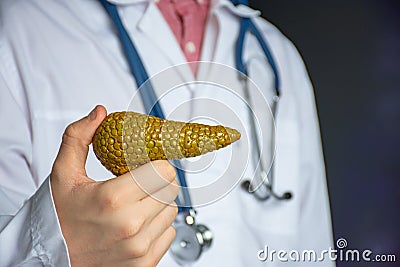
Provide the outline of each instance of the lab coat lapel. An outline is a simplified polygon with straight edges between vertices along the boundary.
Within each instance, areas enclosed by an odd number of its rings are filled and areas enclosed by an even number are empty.
[[[160,12],[155,3],[151,1],[141,19],[139,20],[137,25],[139,30],[157,46],[161,52],[168,60],[171,66],[181,64],[186,62],[186,59],[173,33]],[[192,72],[188,66],[184,67],[177,68],[181,75],[183,80],[194,81],[194,76]]]
[[[234,54],[231,52],[235,50],[237,38],[240,28],[240,18],[245,17],[250,18],[254,18],[260,15],[260,12],[243,5],[234,6],[231,1],[225,0],[213,0],[211,3],[209,15],[207,22],[205,34],[203,42],[201,57],[201,61],[211,61],[229,65],[230,66],[235,67]],[[209,71],[206,63],[199,66],[198,78],[206,77]]]
[[[117,2],[119,6],[118,10],[124,25],[128,32],[142,60],[156,95],[161,104],[165,116],[170,119],[183,120],[188,120],[190,110],[186,107],[177,109],[180,103],[186,102],[190,100],[191,94],[190,90],[173,90],[177,86],[194,80],[194,76],[189,66],[184,64],[186,60],[175,37],[163,17],[161,13],[153,1],[139,0],[135,3],[131,0],[132,3],[128,4]],[[132,98],[130,109],[135,110],[140,106],[141,98],[136,92]],[[135,7],[131,6],[140,2],[144,5]],[[171,66],[179,66],[171,69]],[[116,0],[111,1],[116,3]]]

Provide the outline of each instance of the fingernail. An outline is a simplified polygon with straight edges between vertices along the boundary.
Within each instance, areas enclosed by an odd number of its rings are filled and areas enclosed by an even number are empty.
[[[90,113],[88,116],[89,120],[93,121],[96,117],[97,115],[96,108],[94,108]]]

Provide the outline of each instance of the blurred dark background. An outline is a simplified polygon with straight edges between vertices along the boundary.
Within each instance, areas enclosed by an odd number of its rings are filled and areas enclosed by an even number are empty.
[[[252,0],[252,7],[262,10],[262,15],[274,24],[295,43],[303,56],[315,88],[322,133],[330,196],[335,241],[342,237],[347,239],[349,248],[370,249],[375,253],[396,254],[397,263],[369,263],[374,266],[400,266],[400,117],[400,0],[341,0],[331,1],[309,0],[276,0],[258,1]],[[337,266],[365,266],[367,263],[337,262]]]

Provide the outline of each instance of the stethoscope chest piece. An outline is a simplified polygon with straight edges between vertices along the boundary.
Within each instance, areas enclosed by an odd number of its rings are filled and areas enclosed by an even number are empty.
[[[170,251],[173,255],[174,259],[180,264],[186,264],[195,262],[199,258],[201,254],[205,251],[211,246],[213,237],[211,232],[208,227],[202,224],[196,224],[194,218],[194,209],[189,211],[178,215],[174,225],[176,232],[176,236],[171,246]]]

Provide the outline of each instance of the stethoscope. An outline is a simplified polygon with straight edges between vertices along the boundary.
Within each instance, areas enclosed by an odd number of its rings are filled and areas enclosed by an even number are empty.
[[[243,82],[244,90],[244,96],[247,102],[251,104],[251,96],[248,89],[248,74],[246,66],[243,59],[243,56],[245,36],[248,31],[254,35],[259,43],[262,49],[273,72],[274,76],[275,93],[271,107],[272,114],[274,119],[276,118],[277,108],[280,97],[280,82],[277,67],[267,44],[260,32],[250,18],[241,18],[241,25],[239,35],[237,41],[235,55],[236,63],[236,67],[240,74],[240,78]],[[277,194],[273,189],[274,173],[274,163],[268,172],[267,169],[264,165],[263,161],[259,159],[260,171],[261,169],[260,177],[261,175],[262,186],[258,186],[254,188],[250,180],[246,180],[241,184],[243,189],[252,194],[260,201],[264,201],[272,197],[278,200],[288,200],[292,198],[292,192],[285,192],[281,195]],[[261,159],[261,153],[259,141],[256,131],[256,122],[255,118],[252,114],[252,111],[250,105],[248,105],[249,111],[249,120],[251,128],[251,135],[252,147],[255,149],[257,158]],[[232,0],[232,3],[236,5],[240,4],[248,6],[248,0]]]
[[[213,236],[208,227],[195,221],[196,213],[195,209],[193,208],[184,172],[179,161],[174,161],[179,183],[182,189],[179,196],[176,200],[179,212],[174,224],[176,232],[176,236],[171,246],[170,251],[175,261],[181,264],[189,264],[198,260],[202,253],[208,249],[212,244]],[[161,118],[165,118],[163,111],[150,82],[146,82],[149,78],[142,61],[132,41],[123,25],[116,6],[106,0],[99,0],[111,18],[115,26],[127,60],[132,74],[137,84],[137,88],[141,88],[140,95],[147,114]],[[241,25],[236,50],[236,64],[242,80],[244,81],[246,98],[249,98],[247,82],[247,72],[245,64],[243,62],[243,48],[246,32],[249,31],[256,37],[264,52],[273,71],[275,78],[276,95],[274,99],[273,112],[274,116],[279,97],[279,78],[276,66],[268,47],[260,32],[250,18],[241,18]],[[265,200],[270,198],[271,196],[279,200],[291,198],[291,192],[286,192],[281,196],[275,193],[272,188],[273,175],[267,175],[266,169],[261,164],[262,183],[264,185],[256,190],[252,190],[250,181],[246,180],[241,186],[248,192],[252,193],[258,200]],[[252,127],[254,147],[259,147],[255,129],[255,120],[253,116],[250,122]],[[232,0],[233,5],[248,5],[247,0]],[[260,148],[257,151],[259,158],[261,155]]]

